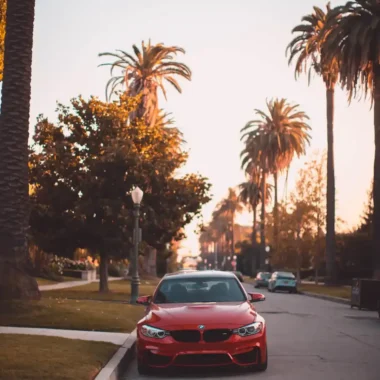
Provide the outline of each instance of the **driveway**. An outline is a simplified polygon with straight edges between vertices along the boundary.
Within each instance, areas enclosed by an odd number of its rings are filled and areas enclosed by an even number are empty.
[[[236,370],[220,371],[199,370],[191,373],[187,370],[175,370],[174,374],[167,375],[143,377],[138,375],[135,361],[133,362],[123,379],[133,380],[138,379],[163,379],[168,377],[174,380],[184,378],[189,380],[203,378],[231,380],[265,379],[298,380],[378,380],[380,371],[380,320],[375,312],[360,311],[344,305],[296,294],[278,293],[269,293],[265,290],[259,289],[267,297],[266,301],[257,304],[257,309],[266,319],[268,326],[268,339],[269,361],[268,371],[261,373],[254,373]],[[249,291],[257,291],[250,285],[246,283],[245,288]]]

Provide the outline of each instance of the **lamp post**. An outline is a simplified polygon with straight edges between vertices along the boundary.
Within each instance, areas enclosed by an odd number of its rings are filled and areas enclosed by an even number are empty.
[[[138,270],[138,254],[139,244],[141,240],[141,231],[139,227],[140,204],[142,200],[143,196],[143,192],[138,186],[131,192],[131,196],[134,204],[134,218],[135,216],[134,225],[133,238],[134,248],[132,258],[132,267],[131,290],[131,304],[136,304],[139,292],[139,288],[140,282]]]
[[[270,261],[269,257],[271,256],[269,256],[270,250],[270,246],[266,246],[265,250],[266,252],[266,256],[265,263],[267,266],[267,270],[270,271],[271,271],[270,268]]]

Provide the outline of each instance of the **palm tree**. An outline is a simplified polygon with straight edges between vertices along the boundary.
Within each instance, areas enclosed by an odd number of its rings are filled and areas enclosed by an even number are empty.
[[[359,0],[347,2],[345,6],[338,6],[329,12],[324,29],[324,34],[322,48],[328,62],[339,61],[339,70],[340,80],[344,88],[348,89],[348,97],[349,101],[361,92],[366,95],[370,94],[374,103],[374,125],[375,147],[374,172],[374,224],[373,229],[374,251],[374,277],[380,279],[380,50],[379,45],[380,25],[380,8],[378,0]]]
[[[331,9],[330,2],[326,6],[326,12],[316,6],[313,13],[302,18],[302,23],[293,29],[291,33],[296,33],[296,37],[291,41],[287,48],[287,55],[289,52],[289,64],[296,60],[295,69],[295,74],[296,78],[303,73],[309,72],[309,83],[312,71],[321,76],[325,85],[326,89],[327,125],[327,145],[328,149],[327,168],[327,190],[326,245],[326,261],[327,279],[326,284],[336,283],[335,258],[336,243],[335,240],[335,184],[334,161],[333,123],[334,119],[334,96],[335,86],[338,79],[338,62],[335,58],[329,62],[326,62],[326,58],[321,53],[321,49],[324,37],[322,32]]]
[[[256,108],[255,113],[260,118],[248,122],[242,130],[243,133],[242,138],[245,142],[245,147],[242,153],[242,166],[247,170],[253,165],[257,165],[261,168],[262,188],[262,197],[266,200],[266,180],[269,173],[273,173],[274,179],[274,227],[275,247],[278,248],[278,174],[289,167],[291,162],[296,155],[298,157],[305,154],[306,145],[310,140],[310,136],[308,132],[311,128],[305,121],[309,119],[306,114],[298,109],[299,105],[290,105],[286,99],[275,99],[267,102],[268,114]],[[261,244],[262,256],[265,256],[265,202],[262,203],[261,240]]]
[[[251,209],[253,213],[252,239],[252,247],[254,247],[256,243],[256,237],[257,215],[257,207],[262,200],[262,195],[261,197],[262,189],[260,183],[260,178],[259,171],[255,170],[249,177],[248,181],[244,182],[239,185],[240,190],[239,197],[240,201]],[[253,256],[251,261],[252,265],[252,273],[256,272],[256,261]],[[266,184],[267,188],[266,193],[267,198],[265,204],[270,198],[270,185]]]
[[[0,234],[0,299],[40,298],[38,287],[36,280],[26,274],[25,267],[28,257],[27,235],[29,214],[28,193],[28,138],[31,84],[31,70],[35,0],[19,0],[8,2],[6,18],[6,27],[4,65],[4,71],[0,123]]]
[[[234,227],[235,223],[235,218],[236,214],[241,212],[243,208],[240,202],[239,196],[233,188],[229,188],[228,192],[228,196],[221,201],[217,206],[215,212],[214,210],[213,217],[216,219],[221,216],[225,216],[228,220],[229,226],[231,239],[231,255],[233,255],[235,251]]]
[[[135,45],[132,46],[135,56],[124,51],[118,50],[117,53],[102,53],[98,56],[109,56],[117,59],[112,63],[104,63],[99,66],[111,66],[110,71],[112,77],[108,82],[106,86],[106,94],[108,101],[119,85],[125,85],[127,92],[130,96],[135,96],[139,95],[142,97],[139,108],[132,118],[145,118],[146,125],[154,125],[159,110],[157,89],[160,88],[166,100],[166,90],[164,84],[165,82],[171,84],[180,94],[182,90],[175,76],[182,77],[190,81],[191,79],[191,71],[188,66],[183,63],[173,61],[173,59],[179,52],[185,54],[185,50],[176,46],[164,46],[163,44],[151,45],[150,41],[146,46],[143,40],[141,50]],[[117,76],[113,76],[113,72],[115,68],[122,69],[122,74]]]

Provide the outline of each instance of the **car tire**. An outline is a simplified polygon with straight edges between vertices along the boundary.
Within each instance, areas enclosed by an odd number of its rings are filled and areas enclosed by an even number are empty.
[[[265,363],[260,363],[260,364],[256,366],[257,371],[258,371],[262,372],[267,370],[268,364],[268,347],[266,350],[266,356]]]

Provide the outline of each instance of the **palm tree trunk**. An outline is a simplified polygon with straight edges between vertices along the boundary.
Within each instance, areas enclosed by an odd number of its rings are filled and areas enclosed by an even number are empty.
[[[252,236],[252,246],[251,253],[252,251],[251,258],[251,272],[252,276],[254,276],[256,272],[257,268],[256,255],[255,256],[256,237],[256,233],[257,213],[257,209],[255,205],[252,205],[253,213],[253,217]]]
[[[277,253],[279,244],[278,239],[279,226],[278,213],[278,176],[276,170],[273,174],[274,178],[274,226],[274,234],[275,250]]]
[[[265,247],[266,249],[265,236],[265,228],[266,210],[266,206],[265,202],[266,198],[266,169],[263,170],[262,181],[262,193],[261,212],[261,216],[260,237],[260,269],[263,270],[265,269],[266,252]]]
[[[235,253],[235,243],[234,226],[234,216],[232,216],[232,224],[231,229],[232,227],[231,234],[231,255],[232,255],[231,259],[232,259]]]
[[[334,161],[333,116],[334,118],[334,87],[330,88],[327,88],[326,92],[327,108],[327,145],[328,149],[327,160],[327,206],[326,229],[326,284],[332,285],[336,283],[337,279],[336,280],[335,255],[336,246],[335,237],[335,184]]]
[[[256,242],[256,234],[257,216],[257,208],[256,206],[252,206],[253,210],[253,221],[252,238],[252,246],[254,246]]]
[[[11,0],[7,5],[3,84],[0,123],[0,245],[0,299],[38,299],[40,295],[37,282],[25,272],[28,260],[28,247],[27,238],[29,211],[28,176],[28,136],[30,107],[32,54],[35,0]]]
[[[374,266],[373,278],[380,279],[380,65],[376,65],[374,69],[375,78],[374,80],[375,84],[374,89],[374,125],[375,147],[374,171],[373,194],[374,213],[373,218],[373,244]]]

